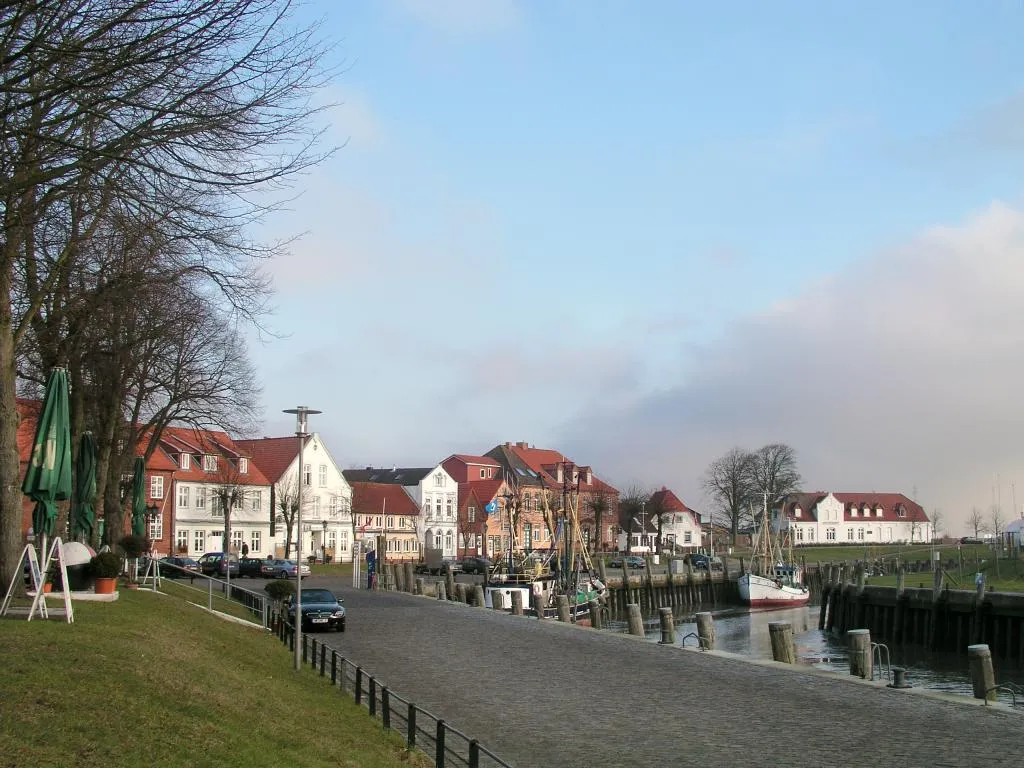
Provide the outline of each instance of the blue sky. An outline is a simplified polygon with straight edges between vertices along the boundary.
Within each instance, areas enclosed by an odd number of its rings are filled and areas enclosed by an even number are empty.
[[[329,141],[346,144],[329,162],[301,181],[293,209],[270,222],[272,232],[305,234],[288,255],[269,267],[279,290],[271,326],[282,338],[252,348],[264,382],[267,435],[292,426],[278,411],[301,402],[324,410],[315,423],[342,464],[433,464],[453,452],[481,452],[506,439],[560,448],[618,484],[669,485],[693,505],[704,505],[699,478],[711,459],[733,446],[788,440],[797,449],[808,489],[904,491],[957,520],[990,500],[994,476],[1009,500],[1020,455],[1004,417],[978,428],[977,440],[992,452],[966,461],[954,435],[939,434],[926,452],[912,439],[954,408],[973,414],[973,395],[960,390],[922,409],[917,372],[899,364],[909,351],[935,347],[957,372],[991,330],[1013,320],[980,315],[955,348],[936,336],[944,306],[953,313],[968,294],[985,306],[992,293],[964,288],[979,270],[949,266],[952,283],[925,281],[934,293],[921,294],[919,276],[954,251],[968,268],[988,252],[1009,278],[993,280],[1012,308],[1024,139],[1024,55],[1018,42],[1023,12],[1017,3],[723,3],[473,0],[311,2],[302,14],[321,17],[343,71],[321,98],[331,103]],[[790,378],[764,375],[782,359],[816,384],[787,411]],[[858,375],[903,381],[863,401],[842,387]],[[1024,346],[1006,339],[993,368],[1017,383],[1007,364]],[[912,323],[898,307],[917,306]],[[880,456],[879,443],[901,448]]]

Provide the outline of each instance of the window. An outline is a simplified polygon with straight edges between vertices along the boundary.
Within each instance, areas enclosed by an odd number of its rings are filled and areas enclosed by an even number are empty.
[[[261,541],[261,531],[255,530],[250,533],[250,552],[255,553],[260,552],[262,548]]]
[[[857,539],[861,541],[863,541],[865,537],[865,529],[863,528],[858,528],[857,533]]]
[[[217,458],[215,455],[205,454],[203,457],[203,469],[208,472],[213,472],[217,470]]]
[[[833,526],[826,529],[826,541],[836,541],[836,530]]]
[[[442,500],[440,496],[438,496],[435,501],[435,509],[436,515],[440,520],[442,512]]]
[[[796,536],[796,540],[802,542],[804,538],[804,533],[802,528],[796,528],[795,530]]]
[[[801,517],[802,511],[801,509],[798,505],[794,510],[794,517],[799,518]]]
[[[813,528],[809,528],[807,532],[808,541],[814,541],[815,539],[815,531]]]
[[[305,464],[303,468],[303,476],[302,481],[303,485],[308,486],[312,485],[312,468],[311,464]]]
[[[178,487],[178,504],[179,508],[189,508],[189,493],[190,489],[189,486],[183,485]]]
[[[847,530],[847,536],[848,540],[853,540],[854,538],[854,529],[851,528]]]
[[[435,487],[444,487],[444,477],[443,473],[439,472],[434,475],[434,483]]]
[[[164,476],[154,476],[150,477],[150,499],[164,499]]]
[[[394,527],[394,517],[392,516],[388,516],[387,518],[387,522],[386,524],[388,529],[393,529]]]
[[[349,548],[348,532],[343,530],[340,533],[340,551],[347,552]]]
[[[332,495],[329,500],[328,509],[328,513],[331,518],[336,518],[338,515],[338,498],[336,495]]]
[[[314,516],[319,518],[321,513],[321,499],[319,495],[313,497],[313,510]]]
[[[156,515],[156,516],[148,518],[148,536],[153,541],[163,538],[163,515]]]
[[[244,540],[244,531],[233,529],[231,532],[231,551],[240,551]]]
[[[233,510],[241,509],[243,504],[244,496],[245,492],[243,490],[235,488],[230,491],[232,501],[231,504]]]
[[[376,516],[375,521],[375,527],[379,529],[380,528],[382,527],[382,517],[380,516]]]
[[[540,532],[541,532],[539,527],[534,527],[532,532],[533,534],[533,541],[536,541],[535,542],[540,540]]]
[[[904,505],[899,505],[897,509],[897,515],[898,517],[903,518],[906,516],[906,512],[904,507],[902,506]]]
[[[692,544],[692,532],[686,531],[684,534],[684,544]]]
[[[533,539],[533,528],[532,524],[528,523],[524,523],[523,528],[523,539],[524,544],[529,544]]]
[[[262,490],[254,490],[250,492],[251,494],[251,501],[250,508],[254,511],[260,511],[262,508]]]
[[[450,552],[453,548],[453,538],[452,531],[448,530],[445,537],[445,549]]]
[[[610,525],[608,528],[608,538],[613,541],[615,540],[616,536],[616,531],[614,525]]]
[[[879,518],[883,516],[883,512],[882,508],[880,506],[876,507],[875,512],[876,517],[880,517]]]
[[[224,511],[223,498],[217,493],[215,492],[210,494],[210,509],[212,517],[224,517]]]
[[[197,487],[195,497],[195,507],[198,509],[204,509],[206,506],[206,487]]]
[[[191,465],[191,455],[187,453],[182,453],[179,458],[180,468],[183,470],[189,470]]]
[[[485,479],[487,475],[487,470],[483,468],[481,468],[479,472],[480,473],[480,477],[481,479]]]
[[[454,515],[454,501],[453,497],[449,496],[446,500],[446,514],[448,519],[452,519]]]
[[[201,553],[205,552],[205,532],[201,530],[194,531],[193,552]]]
[[[469,505],[467,509],[467,521],[471,523],[475,522],[476,510],[475,506]]]
[[[325,487],[327,484],[327,464],[321,464],[318,468],[318,483],[320,487]]]
[[[183,552],[188,550],[188,530],[178,530],[176,538],[176,544],[177,550]]]
[[[432,518],[431,500],[429,496],[425,496],[423,503],[423,509],[425,513],[425,516],[428,520]]]
[[[248,474],[248,458],[240,457],[238,461],[238,470],[239,474]]]

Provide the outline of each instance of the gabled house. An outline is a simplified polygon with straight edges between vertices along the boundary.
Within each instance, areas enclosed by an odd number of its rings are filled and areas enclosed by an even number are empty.
[[[366,482],[399,486],[406,492],[421,511],[414,523],[420,551],[429,540],[431,547],[443,549],[443,557],[456,557],[458,522],[457,514],[458,492],[457,483],[441,464],[434,467],[416,468],[381,468],[349,469],[344,471],[345,478],[350,482]]]
[[[319,434],[314,432],[306,437],[303,447],[302,483],[303,487],[302,531],[292,530],[289,540],[288,518],[297,525],[295,512],[285,513],[297,503],[300,466],[298,438],[291,436],[236,441],[236,446],[248,453],[270,483],[268,505],[266,510],[270,536],[276,555],[293,557],[300,534],[303,555],[329,556],[335,562],[350,562],[353,555],[352,543],[355,539],[351,510],[352,489]]]
[[[524,442],[506,442],[487,452],[485,456],[494,459],[505,469],[510,485],[518,485],[525,497],[527,513],[540,512],[543,508],[543,495],[553,511],[562,510],[566,498],[571,498],[578,490],[578,517],[584,539],[592,549],[608,549],[616,540],[619,530],[617,515],[619,493],[617,489],[597,477],[590,466],[577,464],[557,451],[549,449],[539,449]],[[543,534],[550,535],[541,515],[539,520],[530,519],[523,525],[530,524],[534,547],[543,544],[543,535],[538,539],[538,526],[544,529]]]
[[[489,457],[464,454],[455,454],[444,460],[441,465],[458,484],[458,556],[479,555],[494,559],[507,550],[509,537],[509,525],[507,513],[503,519],[503,511],[511,490],[504,479],[505,471],[497,461]],[[495,511],[488,513],[487,508],[492,503]]]
[[[225,432],[184,427],[169,426],[164,428],[150,462],[161,452],[169,459],[174,468],[171,474],[174,483],[170,489],[160,489],[169,496],[165,502],[173,506],[174,552],[192,556],[228,550],[261,558],[272,551],[269,516],[270,483],[248,455],[237,446]],[[224,542],[225,520],[230,522],[230,541]]]
[[[790,493],[780,498],[772,507],[772,527],[775,532],[789,532],[794,546],[805,544],[847,544],[862,545],[901,542],[923,543],[932,541],[932,524],[921,506],[901,493],[834,492]]]
[[[386,483],[351,480],[350,484],[352,489],[352,511],[355,528],[362,550],[376,550],[379,559],[394,561],[419,560],[421,547],[417,531],[417,522],[420,516],[420,509],[405,488],[395,483]]]
[[[679,552],[694,551],[702,546],[702,526],[698,513],[688,507],[670,490],[663,486],[660,490],[654,492],[648,503],[649,507],[654,513],[656,527],[660,517],[661,533],[661,550],[674,553]]]

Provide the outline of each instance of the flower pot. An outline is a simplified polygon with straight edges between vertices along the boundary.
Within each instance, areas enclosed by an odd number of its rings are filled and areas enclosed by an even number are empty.
[[[112,594],[116,591],[117,579],[115,578],[107,578],[97,577],[95,580],[95,585],[94,590],[96,594]]]
[[[46,582],[43,586],[43,592],[46,593],[51,593],[52,591],[53,586],[51,582]]]

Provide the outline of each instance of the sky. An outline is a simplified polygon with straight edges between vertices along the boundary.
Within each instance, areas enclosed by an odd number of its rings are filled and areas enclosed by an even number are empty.
[[[320,18],[339,75],[316,97],[325,105],[326,141],[339,151],[296,184],[297,199],[265,226],[274,235],[302,234],[286,255],[266,266],[276,285],[270,335],[250,347],[263,384],[264,435],[288,434],[294,425],[280,410],[302,404],[324,411],[310,420],[342,466],[434,465],[453,453],[481,453],[506,440],[559,450],[617,486],[670,487],[694,509],[711,510],[700,481],[710,463],[730,449],[784,441],[796,450],[805,490],[902,492],[943,515],[946,531],[965,535],[969,511],[999,506],[1004,520],[1022,515],[1024,499],[1024,198],[1024,50],[1018,42],[1024,11],[1018,3],[614,2],[571,0],[327,0],[307,2],[299,18]]]

